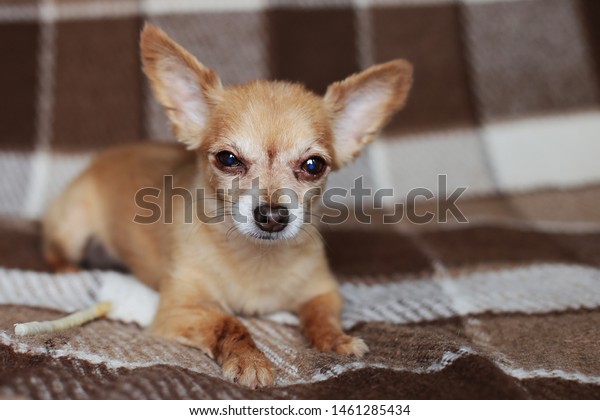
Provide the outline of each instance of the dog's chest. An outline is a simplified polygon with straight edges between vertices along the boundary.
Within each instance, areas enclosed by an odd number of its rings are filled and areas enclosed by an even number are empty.
[[[258,246],[253,243],[241,241],[224,241],[217,235],[204,234],[188,241],[185,247],[178,248],[175,261],[176,273],[175,277],[189,284],[190,298],[193,302],[196,294],[201,300],[214,300],[233,313],[248,315],[259,315],[279,311],[293,311],[310,298],[335,287],[327,271],[322,248],[317,244],[312,243],[265,246]]]
[[[288,310],[297,305],[299,296],[307,280],[302,274],[301,268],[296,262],[290,261],[286,262],[276,261],[270,258],[255,258],[241,263],[231,271],[231,276],[221,283],[223,287],[222,293],[226,303],[234,312],[247,315],[261,314],[283,310]]]

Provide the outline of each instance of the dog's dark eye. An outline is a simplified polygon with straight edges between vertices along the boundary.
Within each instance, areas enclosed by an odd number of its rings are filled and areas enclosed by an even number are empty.
[[[243,163],[232,153],[228,151],[220,151],[216,156],[217,159],[223,166],[228,167],[232,167],[243,166]]]
[[[326,165],[325,161],[319,157],[315,156],[311,157],[304,162],[301,167],[302,170],[312,175],[317,175],[321,173],[325,169]]]

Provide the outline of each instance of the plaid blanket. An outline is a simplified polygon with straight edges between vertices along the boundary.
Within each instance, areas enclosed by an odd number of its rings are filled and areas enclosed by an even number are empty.
[[[600,398],[600,371],[600,142],[600,5],[594,0],[453,1],[449,0],[341,0],[292,2],[273,0],[53,0],[1,0],[0,11],[0,398],[335,398]],[[143,329],[151,320],[159,296],[124,272],[90,270],[68,275],[52,275],[41,257],[38,220],[48,202],[78,173],[98,150],[121,143],[171,138],[166,122],[140,71],[137,36],[144,21],[154,22],[220,74],[226,84],[259,78],[295,80],[322,94],[327,84],[374,63],[403,56],[415,64],[415,84],[407,107],[355,163],[330,178],[330,186],[350,188],[358,175],[369,188],[394,188],[383,209],[373,210],[371,223],[365,225],[355,218],[323,230],[331,263],[346,301],[342,322],[349,333],[363,337],[372,350],[361,360],[315,352],[303,340],[294,315],[283,313],[244,321],[262,350],[277,368],[278,380],[274,387],[252,392],[225,381],[215,363],[198,350],[153,337]],[[14,336],[13,323],[55,318],[103,299],[116,305],[110,317],[73,330],[24,338]],[[383,215],[416,187],[428,188],[438,198],[407,204],[405,211],[435,215],[430,223],[383,223]],[[468,187],[456,204],[468,222],[460,224],[442,204],[442,196],[460,187]],[[447,183],[439,184],[439,174],[445,174]]]

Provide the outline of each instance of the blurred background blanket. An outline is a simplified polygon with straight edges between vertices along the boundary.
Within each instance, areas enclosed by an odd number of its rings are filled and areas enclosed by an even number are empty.
[[[600,2],[592,0],[519,0],[515,1],[387,0],[284,1],[268,0],[54,0],[0,0],[0,398],[384,398],[600,398]],[[394,193],[365,225],[355,218],[323,230],[332,267],[347,301],[342,323],[351,334],[363,337],[372,350],[362,360],[318,353],[307,347],[291,314],[244,320],[259,345],[279,371],[275,387],[254,392],[226,382],[214,362],[199,351],[150,336],[142,329],[151,319],[158,296],[127,274],[96,270],[53,276],[40,256],[39,218],[48,202],[104,147],[171,137],[165,117],[152,98],[139,66],[138,37],[144,21],[154,22],[220,74],[226,85],[259,78],[299,81],[321,94],[328,84],[375,63],[404,56],[415,64],[415,82],[408,105],[354,164],[330,178],[330,185],[349,189],[359,175],[371,189],[394,188]],[[117,305],[112,317],[64,332],[25,338],[14,337],[13,323],[55,318],[105,298]],[[406,213],[435,215],[430,223],[382,223],[382,216],[414,188],[428,188],[436,198],[405,205]],[[468,222],[462,223],[436,203],[460,187],[467,188],[456,204]]]

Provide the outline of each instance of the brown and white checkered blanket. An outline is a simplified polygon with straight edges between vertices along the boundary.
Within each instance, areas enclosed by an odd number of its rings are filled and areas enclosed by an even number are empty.
[[[0,398],[403,398],[600,398],[600,2],[592,0],[343,0],[286,2],[274,0],[0,0]],[[347,302],[342,321],[350,333],[363,337],[372,350],[361,360],[317,353],[307,347],[291,314],[244,320],[259,345],[279,371],[275,387],[252,392],[224,381],[217,366],[200,351],[149,336],[142,327],[150,321],[158,296],[125,273],[89,271],[68,275],[52,275],[40,257],[37,219],[48,202],[101,148],[144,139],[169,138],[167,125],[140,72],[137,37],[145,19],[160,26],[220,74],[227,84],[259,78],[297,80],[320,93],[329,83],[376,62],[404,56],[415,64],[415,84],[408,106],[357,162],[331,178],[330,186],[350,187],[358,175],[372,188],[394,187],[395,197],[386,204],[400,203],[410,189],[423,186],[440,195],[437,174],[447,174],[449,192],[460,186],[469,187],[458,203],[469,223],[446,222],[382,224],[379,212],[368,225],[353,220],[324,230],[331,262]],[[111,318],[60,333],[18,339],[13,332],[13,323],[54,318],[106,298],[117,305]],[[412,211],[439,211],[433,200],[422,200]]]

